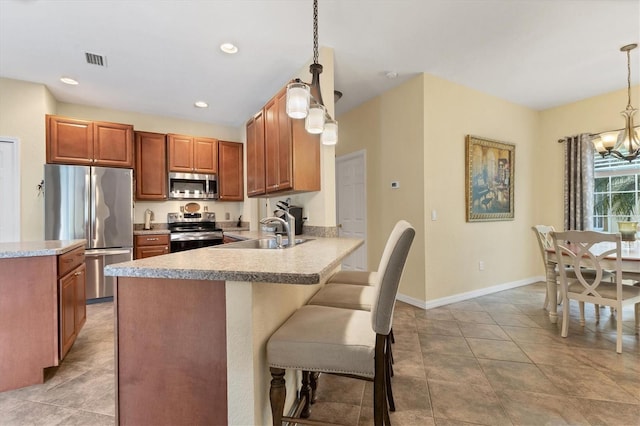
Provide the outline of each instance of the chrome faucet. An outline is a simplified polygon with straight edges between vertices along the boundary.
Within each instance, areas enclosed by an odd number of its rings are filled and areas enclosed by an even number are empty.
[[[285,220],[279,217],[269,217],[261,219],[259,223],[266,225],[276,222],[282,224],[287,235],[288,240],[287,245],[289,247],[295,246],[295,218],[286,211],[285,210],[281,210],[284,214]]]

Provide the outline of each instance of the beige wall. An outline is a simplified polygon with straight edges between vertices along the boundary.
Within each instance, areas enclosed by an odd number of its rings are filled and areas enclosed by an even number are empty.
[[[416,229],[416,236],[407,263],[400,287],[400,293],[419,300],[425,300],[424,252],[425,248],[424,210],[423,125],[423,77],[419,76],[406,83],[389,91],[340,117],[340,139],[336,149],[336,156],[343,155],[364,149],[366,153],[367,169],[367,220],[368,264],[371,269],[376,269],[390,231],[399,219],[407,219]],[[399,181],[400,189],[390,189],[391,181]]]
[[[622,128],[624,124],[623,117],[618,113],[626,108],[628,91],[624,89],[550,109],[541,112],[541,127],[539,143],[535,153],[535,159],[536,163],[545,165],[545,173],[539,173],[536,177],[539,183],[536,187],[536,215],[540,223],[551,224],[560,230],[563,226],[563,170],[564,154],[563,145],[556,141],[561,138],[581,133],[598,133]],[[640,85],[632,87],[632,105],[638,107],[640,100]],[[640,125],[640,117],[636,115],[635,125]]]
[[[0,135],[19,139],[20,153],[20,183],[21,187],[20,196],[20,206],[16,206],[16,214],[21,215],[21,224],[20,237],[22,241],[42,240],[44,234],[44,200],[42,196],[38,196],[37,186],[43,177],[43,165],[45,161],[45,114],[55,113],[56,104],[54,99],[45,86],[22,81],[2,78],[0,82]]]
[[[533,159],[539,132],[539,113],[503,100],[430,75],[424,75],[425,169],[426,254],[425,265],[427,301],[457,294],[474,291],[495,285],[516,282],[536,275],[539,262],[530,227],[536,220],[534,213],[535,200],[533,191],[539,171]],[[515,144],[515,220],[509,221],[467,223],[465,216],[465,135],[472,135]],[[431,210],[436,210],[438,219],[431,221]],[[485,262],[485,271],[479,271],[479,261]]]

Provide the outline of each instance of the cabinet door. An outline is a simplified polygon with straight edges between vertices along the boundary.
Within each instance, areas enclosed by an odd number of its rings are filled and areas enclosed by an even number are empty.
[[[167,135],[169,152],[169,171],[176,172],[193,172],[193,166],[194,162],[193,153],[193,138],[190,136],[171,134]]]
[[[219,201],[243,201],[244,197],[243,178],[243,145],[240,143],[226,142],[221,141],[218,143],[219,157],[219,177],[218,181],[219,187]]]
[[[89,121],[78,120],[62,117],[47,115],[46,120],[47,133],[46,136],[46,151],[47,163],[75,164],[90,165],[94,157],[93,146],[93,123]]]
[[[217,140],[210,138],[194,138],[193,146],[194,152],[194,171],[200,173],[217,173],[218,167]]]
[[[86,321],[86,267],[84,263],[74,272],[75,280],[75,330],[77,336]]]
[[[136,247],[135,252],[135,259],[141,259],[170,253],[169,252],[169,248],[168,244],[163,246],[146,246]]]
[[[144,132],[135,132],[135,139],[136,164],[135,168],[136,188],[135,196],[137,200],[167,200],[167,180],[166,157],[166,139],[164,134]]]
[[[60,358],[62,360],[73,344],[77,336],[75,323],[76,313],[76,284],[77,280],[75,275],[76,269],[59,279],[59,307],[60,325],[59,330],[60,352]]]
[[[278,164],[277,168],[278,172],[277,189],[279,191],[291,189],[293,185],[292,178],[292,169],[293,165],[292,158],[292,136],[291,121],[286,112],[286,90],[282,90],[276,97],[277,101],[278,143],[277,152]]]
[[[278,150],[279,137],[278,116],[278,110],[277,99],[273,98],[265,105],[264,110],[265,129],[264,133],[265,145],[265,184],[266,192],[274,192],[278,190],[278,183],[279,179],[278,174],[279,165]]]
[[[94,143],[94,165],[109,167],[116,167],[133,168],[133,126],[124,124],[101,122],[94,122],[94,135],[93,139]]]
[[[266,192],[265,183],[265,147],[264,124],[264,115],[262,110],[247,123],[247,140],[246,144],[247,154],[247,192],[249,197],[263,194]]]

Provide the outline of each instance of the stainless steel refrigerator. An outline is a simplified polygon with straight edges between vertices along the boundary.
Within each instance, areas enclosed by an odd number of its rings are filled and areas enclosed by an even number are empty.
[[[45,240],[56,240],[86,239],[86,271],[87,281],[86,296],[88,300],[113,296],[115,277],[105,277],[103,271],[105,265],[133,260],[133,198],[132,173],[131,169],[45,164]]]

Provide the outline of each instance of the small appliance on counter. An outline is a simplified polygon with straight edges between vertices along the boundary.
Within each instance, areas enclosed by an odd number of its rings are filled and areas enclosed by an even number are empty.
[[[284,202],[279,202],[277,205],[281,210],[276,210],[274,213],[275,216],[284,219],[282,211],[285,210],[291,215],[295,218],[295,235],[299,235],[303,233],[303,222],[305,219],[302,215],[303,207],[294,206],[290,206]],[[276,232],[283,232],[281,224],[279,228]],[[269,226],[276,226],[280,224],[269,224]]]
[[[150,230],[151,228],[151,221],[153,217],[153,213],[150,209],[146,209],[145,212],[145,217],[143,230]]]

